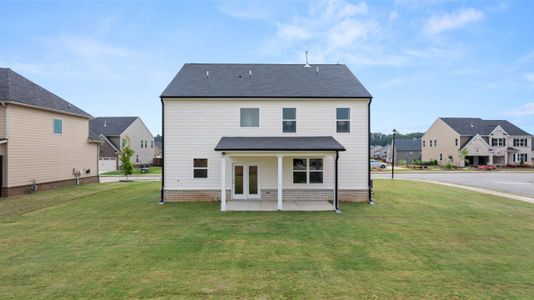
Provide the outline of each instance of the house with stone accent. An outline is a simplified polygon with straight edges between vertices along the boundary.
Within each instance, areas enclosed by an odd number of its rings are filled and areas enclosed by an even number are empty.
[[[485,120],[478,118],[438,118],[422,138],[422,161],[437,160],[440,165],[451,163],[458,166],[471,165],[487,165],[504,166],[509,165],[532,164],[532,135],[506,120]],[[465,152],[467,162],[464,162],[462,152]]]
[[[90,134],[89,127],[89,121],[92,117],[88,113],[8,68],[0,68],[0,187],[2,196],[10,196],[38,190],[50,189],[67,185],[94,182],[98,182],[98,150],[100,142],[97,137]]]
[[[147,164],[152,164],[155,154],[155,144],[153,135],[140,117],[134,116],[119,116],[117,117],[97,117],[91,120],[90,127],[92,134],[97,135],[102,139],[103,143],[100,148],[99,159],[99,166],[100,172],[105,172],[118,170],[121,165],[119,157],[122,147],[127,145],[135,152],[131,158],[131,162],[136,165]]]
[[[305,209],[308,203],[322,203],[325,210],[337,210],[341,201],[370,201],[370,196],[369,131],[371,95],[349,69],[342,64],[185,64],[161,95],[163,130],[163,176],[161,194],[162,203],[172,201],[221,201],[221,211],[236,209],[236,203],[259,203],[275,210]]]

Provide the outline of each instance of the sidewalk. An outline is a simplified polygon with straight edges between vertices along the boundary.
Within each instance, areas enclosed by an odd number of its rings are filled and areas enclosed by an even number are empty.
[[[129,180],[136,181],[161,181],[162,179],[161,175],[142,175],[138,176],[132,175],[128,177]],[[111,176],[105,176],[101,175],[100,178],[100,182],[103,183],[114,182],[118,182],[122,180],[126,180],[126,176],[119,176],[115,175]]]

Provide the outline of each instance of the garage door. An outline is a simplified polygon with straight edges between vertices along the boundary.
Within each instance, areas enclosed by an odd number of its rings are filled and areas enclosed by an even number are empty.
[[[99,169],[100,173],[102,173],[112,171],[116,171],[117,162],[115,157],[106,158],[108,157],[104,158],[100,158],[99,163]]]

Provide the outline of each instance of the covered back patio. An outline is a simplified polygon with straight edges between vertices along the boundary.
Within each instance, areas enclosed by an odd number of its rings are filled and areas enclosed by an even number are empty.
[[[273,211],[277,210],[298,211],[339,211],[338,198],[338,166],[339,152],[346,151],[344,147],[331,136],[320,137],[222,137],[214,149],[221,153],[221,211]]]

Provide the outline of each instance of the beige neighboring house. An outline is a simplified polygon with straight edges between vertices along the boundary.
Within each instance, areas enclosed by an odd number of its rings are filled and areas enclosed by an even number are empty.
[[[155,154],[155,149],[154,138],[150,131],[140,117],[99,117],[92,119],[90,123],[91,133],[98,136],[103,140],[103,144],[100,150],[99,168],[101,173],[103,172],[114,171],[120,168],[121,164],[119,159],[120,149],[128,144],[135,151],[130,161],[136,165],[145,164],[152,164]]]
[[[506,120],[485,120],[478,118],[438,118],[422,138],[422,161],[437,160],[439,165],[443,165],[449,162],[459,166],[470,165],[493,165],[500,166],[526,164],[532,164],[532,136],[528,133]],[[460,154],[465,149],[467,153],[467,163],[463,162]]]
[[[163,115],[163,166],[162,201],[221,201],[221,210],[226,210],[232,202],[271,203],[279,210],[286,210],[287,200],[320,201],[332,210],[337,209],[339,201],[370,201],[370,170],[369,119],[372,96],[346,66],[341,64],[185,64],[161,96]]]
[[[94,136],[90,137],[89,128],[89,122],[91,115],[13,71],[8,68],[0,68],[0,172],[1,196],[9,196],[23,193],[31,192],[35,183],[38,190],[53,188],[79,183],[98,182],[98,147],[100,143]]]

